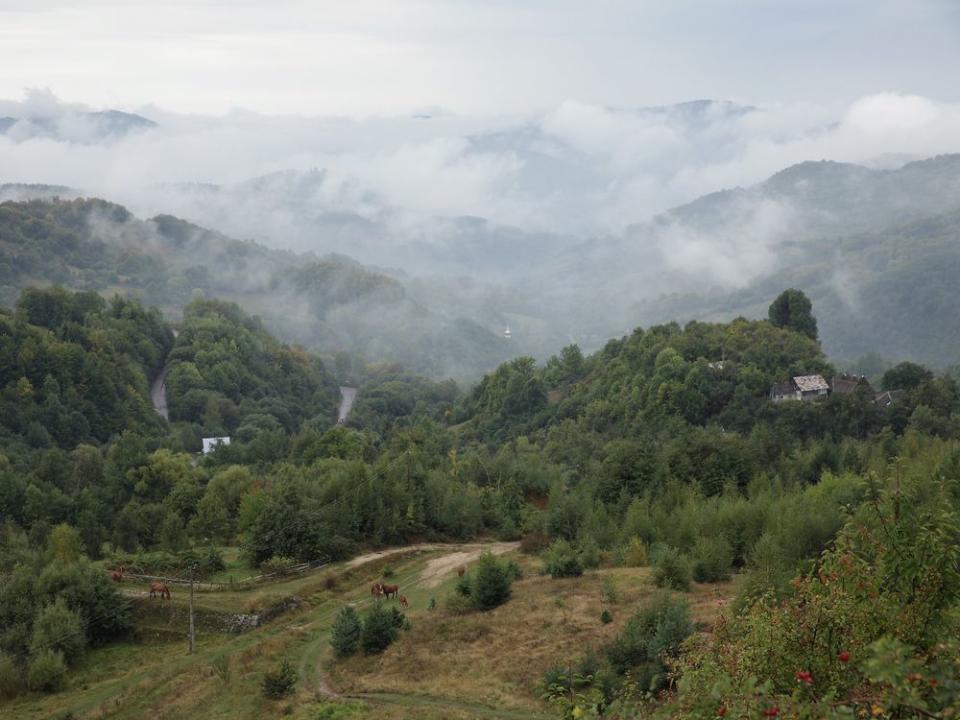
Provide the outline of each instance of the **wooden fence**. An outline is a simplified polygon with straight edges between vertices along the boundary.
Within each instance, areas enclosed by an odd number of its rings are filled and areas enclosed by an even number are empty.
[[[237,580],[232,579],[228,582],[218,582],[194,581],[194,589],[200,591],[220,591],[236,589],[255,584],[273,578],[301,574],[319,569],[330,564],[330,560],[326,558],[298,564],[282,571],[251,576]],[[146,582],[158,581],[170,585],[190,586],[190,578],[181,578],[151,575],[131,572],[125,572],[123,577]]]

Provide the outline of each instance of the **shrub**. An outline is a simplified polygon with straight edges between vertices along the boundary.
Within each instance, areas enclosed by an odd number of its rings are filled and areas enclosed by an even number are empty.
[[[284,697],[292,692],[296,683],[297,677],[292,665],[288,660],[284,659],[275,672],[266,672],[263,678],[261,687],[263,695],[268,698],[277,699]]]
[[[360,618],[352,606],[346,605],[339,612],[332,626],[330,643],[336,657],[340,658],[352,655],[359,649],[362,631]]]
[[[550,546],[550,540],[546,534],[538,530],[527,533],[520,539],[520,551],[526,554],[538,554]]]
[[[621,634],[604,649],[613,670],[621,674],[632,671],[636,680],[649,689],[657,689],[665,683],[665,669],[664,660],[677,654],[682,641],[692,633],[693,627],[688,606],[685,602],[676,602],[666,595],[656,598],[628,620]]]
[[[546,670],[541,682],[541,686],[545,695],[552,696],[570,691],[570,684],[569,669],[559,665],[554,665]]]
[[[286,575],[292,572],[292,568],[297,564],[293,558],[275,555],[261,563],[259,567],[263,574],[268,574]]]
[[[35,654],[48,650],[60,652],[64,661],[68,663],[75,662],[83,653],[86,643],[82,619],[79,614],[69,609],[61,597],[53,604],[42,609],[34,622],[31,643],[31,651]]]
[[[391,622],[394,627],[400,629],[402,628],[409,629],[409,624],[405,615],[395,606],[390,608]]]
[[[520,534],[519,528],[513,519],[508,517],[504,521],[500,527],[497,536],[502,541],[513,541],[517,540]]]
[[[11,698],[17,695],[21,686],[21,681],[20,672],[12,656],[6,653],[0,652],[0,698]]]
[[[475,566],[471,583],[471,598],[473,606],[477,609],[483,611],[491,609],[503,604],[511,597],[511,586],[513,578],[506,564],[501,562],[490,553],[484,553]]]
[[[588,538],[580,544],[579,558],[581,566],[586,569],[596,569],[600,564],[600,549],[596,542],[593,538]]]
[[[386,579],[392,578],[396,573],[390,564],[384,566],[382,573],[383,577]]]
[[[544,571],[554,578],[577,577],[583,574],[583,567],[577,554],[570,544],[563,540],[557,540],[545,554]]]
[[[398,634],[398,630],[394,623],[394,614],[385,608],[380,601],[369,608],[363,619],[361,635],[361,646],[366,654],[375,654],[381,652],[396,640]]]
[[[66,663],[62,652],[47,649],[38,653],[30,663],[28,670],[28,684],[31,690],[43,692],[55,692],[63,688],[66,672]]]
[[[602,580],[601,594],[603,601],[612,604],[616,604],[618,601],[618,597],[615,583],[612,577],[606,576]]]
[[[593,648],[589,647],[584,655],[577,664],[574,680],[574,684],[582,686],[590,684],[600,670],[600,662]]]
[[[658,587],[682,591],[689,591],[692,577],[692,573],[688,558],[673,547],[664,547],[657,554],[653,575],[654,584]]]
[[[605,625],[611,623],[613,619],[612,615],[608,610],[604,609],[601,613],[600,618],[601,622]]]
[[[633,537],[626,545],[623,549],[622,558],[622,564],[626,567],[645,567],[649,565],[649,554],[646,544],[639,538]]]
[[[720,535],[710,540],[701,539],[695,548],[692,572],[694,580],[698,582],[719,582],[729,578],[729,572],[733,562],[733,551],[730,544]]]
[[[470,612],[474,609],[470,598],[459,593],[450,593],[446,600],[445,606],[447,611],[453,615],[464,615]]]

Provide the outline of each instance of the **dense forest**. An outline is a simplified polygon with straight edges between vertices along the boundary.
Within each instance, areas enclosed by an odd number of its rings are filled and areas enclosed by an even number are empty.
[[[269,249],[254,242],[236,240],[166,214],[142,221],[122,207],[99,199],[50,199],[0,203],[0,306],[13,306],[25,286],[54,285],[109,295],[117,293],[159,308],[168,319],[179,320],[192,299],[217,298],[240,303],[246,311],[259,314],[279,337],[322,351],[333,348],[361,355],[369,361],[400,362],[415,371],[435,377],[473,377],[509,357],[511,347],[476,320],[446,309],[442,302],[427,307],[406,289],[401,274],[372,270],[342,255],[319,256]]]
[[[526,552],[543,555],[547,573],[560,577],[600,566],[653,565],[656,584],[682,591],[692,583],[741,577],[735,610],[710,638],[693,634],[680,606],[659,606],[631,623],[590,674],[575,683],[555,676],[553,701],[570,717],[724,716],[845,717],[875,703],[894,717],[936,715],[956,701],[957,686],[957,619],[960,457],[956,450],[960,391],[954,379],[908,362],[889,369],[876,384],[814,402],[770,402],[770,387],[793,376],[838,375],[821,351],[810,302],[790,289],[770,306],[769,320],[662,325],[634,331],[587,357],[573,344],[542,365],[523,356],[503,364],[466,392],[389,365],[359,365],[348,355],[326,364],[314,354],[274,339],[263,324],[229,302],[199,299],[187,304],[177,331],[137,301],[53,288],[28,290],[0,320],[0,511],[3,525],[0,540],[0,684],[5,694],[58,688],[86,647],[124,637],[130,626],[127,605],[102,569],[119,564],[214,571],[223,565],[216,548],[236,544],[252,565],[348,557],[365,548],[423,540],[518,539]],[[346,373],[362,388],[349,422],[336,425],[337,386]],[[152,412],[150,383],[167,367],[170,422]],[[232,444],[201,457],[200,437],[230,434]]]

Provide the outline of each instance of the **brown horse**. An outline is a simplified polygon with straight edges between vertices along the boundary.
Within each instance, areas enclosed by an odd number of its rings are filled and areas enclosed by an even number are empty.
[[[462,565],[457,568],[457,571],[458,577],[462,577],[465,575],[466,571],[466,566]]]
[[[392,597],[395,598],[399,595],[399,585],[389,585],[383,584],[381,587],[383,595],[388,599]]]
[[[402,595],[400,596],[399,597],[399,602],[401,607],[406,608],[404,609],[409,608],[409,602],[406,596]]]
[[[117,570],[113,570],[110,574],[111,578],[114,582],[118,583],[122,582],[125,569],[121,564]]]
[[[153,582],[150,586],[150,597],[157,597],[169,599],[171,598],[171,594],[169,588],[165,583],[159,582]]]
[[[381,597],[383,594],[383,587],[382,583],[377,582],[372,585],[371,589],[371,593],[372,597],[377,598]]]

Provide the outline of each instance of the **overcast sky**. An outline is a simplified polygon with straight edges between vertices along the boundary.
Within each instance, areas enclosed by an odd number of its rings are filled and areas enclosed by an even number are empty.
[[[336,114],[401,114],[439,107],[462,114],[533,113],[569,100],[620,106],[660,104],[705,97],[767,103],[840,103],[881,91],[912,93],[950,102],[960,99],[955,70],[960,66],[960,2],[949,0],[309,0],[133,0],[66,2],[47,0],[0,0],[0,98],[20,98],[25,88],[48,88],[62,100],[124,108],[153,105],[181,113],[220,113],[240,107],[265,113]]]

